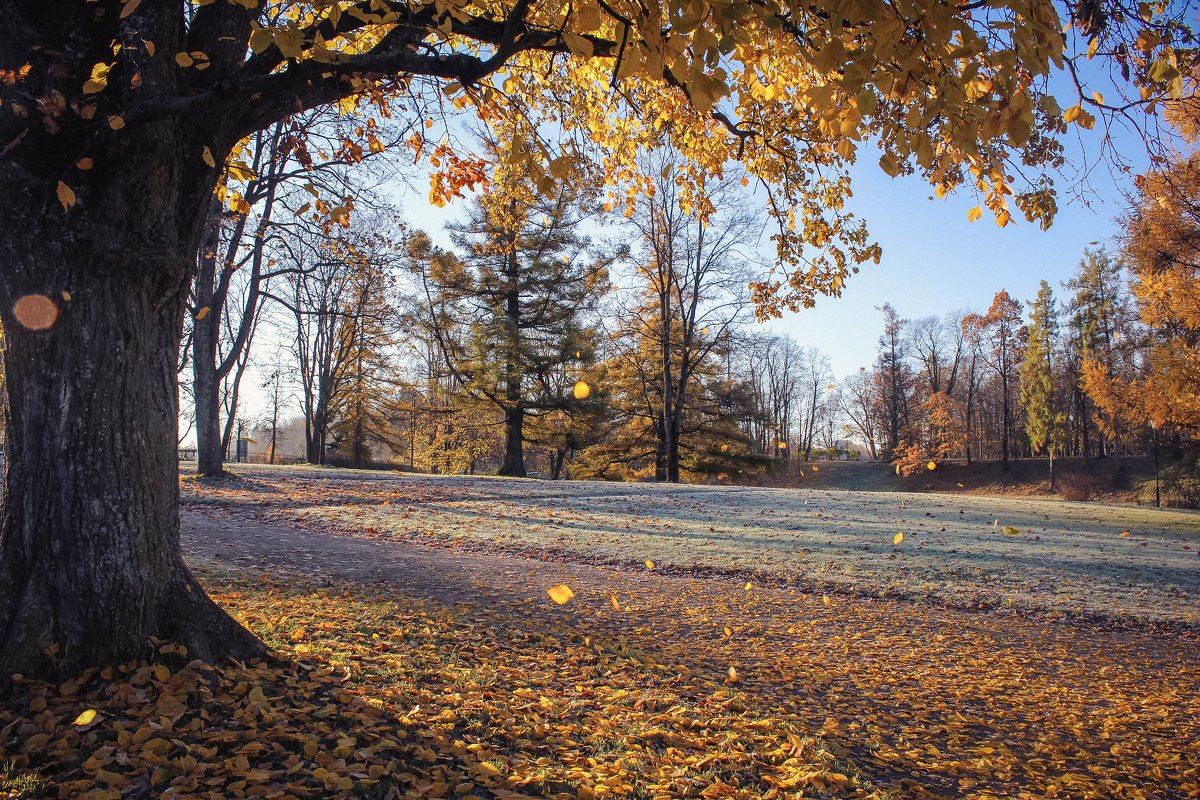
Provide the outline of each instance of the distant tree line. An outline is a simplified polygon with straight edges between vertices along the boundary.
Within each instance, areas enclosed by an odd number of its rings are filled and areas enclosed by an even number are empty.
[[[1088,248],[1070,280],[1023,302],[1000,290],[989,307],[909,320],[886,303],[875,363],[839,380],[822,351],[756,328],[746,288],[756,273],[761,223],[746,208],[738,174],[710,187],[702,198],[681,194],[671,151],[648,155],[651,180],[616,210],[587,179],[544,196],[499,156],[487,189],[472,200],[463,221],[451,227],[449,249],[401,223],[392,209],[355,183],[358,166],[372,156],[332,119],[265,131],[247,145],[247,172],[234,203],[215,203],[194,293],[197,307],[180,367],[191,374],[201,471],[219,469],[234,429],[240,381],[252,359],[258,359],[271,408],[251,423],[258,440],[272,443],[298,408],[303,423],[306,461],[361,466],[380,461],[426,471],[607,479],[736,480],[798,460],[862,457],[894,462],[900,475],[935,469],[944,461],[1046,457],[1052,488],[1056,458],[1115,459],[1166,445],[1173,456],[1188,452],[1199,428],[1194,244],[1197,230],[1195,165],[1181,160],[1143,177],[1118,252]],[[250,346],[264,324],[275,346],[266,360]],[[336,154],[313,163],[308,147]],[[399,137],[380,126],[369,135]]]

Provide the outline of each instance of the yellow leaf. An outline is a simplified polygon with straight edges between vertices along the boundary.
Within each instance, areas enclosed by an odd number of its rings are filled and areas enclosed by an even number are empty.
[[[936,471],[938,465],[936,461],[932,460],[926,463],[927,470],[932,471]]]
[[[97,718],[97,711],[94,709],[87,709],[79,714],[75,719],[72,724],[76,726],[88,726]]]
[[[83,171],[90,170],[94,165],[92,158],[84,157],[78,160],[75,165],[79,170]]]
[[[72,297],[70,292],[64,290],[60,293],[64,301],[69,302],[71,301]]]
[[[645,565],[648,569],[653,570],[655,567],[655,563],[651,560],[646,560]]]
[[[76,194],[69,186],[62,181],[58,181],[56,194],[65,211],[76,203]]]
[[[734,632],[726,625],[723,629],[724,633],[727,638],[732,638]]]
[[[184,68],[190,67],[194,64],[194,60],[188,52],[178,52],[175,57],[175,62],[179,67]]]
[[[125,127],[125,121],[120,115],[110,115],[107,120],[109,127],[113,130],[119,130]]]
[[[614,610],[621,611],[621,606],[615,594],[610,595],[610,603]]]
[[[827,606],[832,606],[833,604],[831,598],[827,595],[823,595],[823,603]]]
[[[735,667],[731,666],[727,670],[728,677],[731,682],[735,682],[739,680],[739,676],[737,671]]]
[[[271,30],[267,28],[257,28],[251,34],[249,41],[249,46],[252,52],[256,54],[261,53],[271,46],[273,39]]]
[[[747,582],[744,587],[746,591],[751,591],[753,587],[751,582]]]
[[[210,167],[215,168],[216,164],[214,157],[209,147],[205,146],[202,152],[202,160]]]
[[[815,473],[819,472],[819,467],[815,464],[811,466],[811,471]]]
[[[968,211],[968,218],[969,222],[974,222],[978,220],[982,217],[983,212],[981,206],[976,206]]]
[[[196,313],[194,317],[197,320],[203,320],[210,312],[212,308],[205,306]]]
[[[893,545],[899,545],[903,541],[904,537],[904,532],[897,532],[893,538]]]
[[[1125,530],[1120,534],[1118,538],[1127,538],[1131,535],[1129,530]]]
[[[123,0],[123,4],[122,9],[119,15],[119,19],[124,19],[133,14],[140,4],[142,0]]]
[[[566,584],[558,584],[547,588],[547,593],[554,602],[559,605],[563,605],[574,597],[573,591]]]
[[[1010,526],[1004,526],[1003,533],[1008,536],[1016,536],[1020,535],[1021,531],[1018,527]]]
[[[581,380],[576,382],[573,388],[573,394],[576,399],[583,400],[589,398],[591,391],[590,386],[584,381]]]

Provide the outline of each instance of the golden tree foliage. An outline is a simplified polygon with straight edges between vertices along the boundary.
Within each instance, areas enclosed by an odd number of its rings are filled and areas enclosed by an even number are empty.
[[[812,302],[816,293],[838,294],[855,264],[880,257],[861,222],[844,209],[851,192],[849,169],[867,141],[879,152],[879,167],[889,175],[919,173],[942,196],[960,186],[980,198],[971,219],[988,210],[1002,227],[1017,213],[1047,226],[1057,209],[1049,179],[1021,177],[1061,162],[1059,138],[1070,125],[1091,128],[1104,97],[1082,90],[1066,108],[1048,93],[1048,79],[1086,41],[1086,57],[1109,55],[1139,85],[1143,104],[1180,91],[1181,69],[1174,43],[1187,33],[1166,4],[1141,4],[1137,15],[1099,4],[1079,4],[1065,19],[1052,0],[1000,0],[987,4],[831,0],[811,5],[779,0],[745,3],[728,0],[553,0],[436,0],[416,5],[385,0],[197,0],[181,46],[146,40],[141,0],[110,0],[95,24],[112,27],[113,41],[72,88],[41,108],[55,127],[73,116],[108,120],[106,137],[158,116],[232,104],[230,122],[195,154],[197,160],[238,177],[246,172],[236,144],[245,136],[297,108],[333,102],[368,119],[345,158],[382,147],[373,117],[388,117],[395,99],[407,95],[437,102],[419,76],[433,79],[450,103],[504,132],[506,165],[519,168],[541,192],[582,170],[607,179],[617,206],[646,191],[652,178],[638,169],[636,154],[649,146],[669,144],[685,157],[675,175],[687,204],[703,214],[711,208],[705,186],[736,159],[761,189],[778,224],[775,236],[781,272],[755,285],[755,298],[765,316]],[[438,205],[487,179],[482,162],[428,130],[411,136],[407,144],[435,167],[430,199]],[[19,86],[29,71],[18,64],[5,64],[4,83]],[[64,208],[77,202],[70,173],[57,187]],[[170,91],[150,101],[140,87],[166,85],[158,73],[171,73]],[[32,108],[14,99],[6,107],[26,116]],[[1083,33],[1068,40],[1066,21]]]
[[[940,463],[965,447],[966,434],[956,402],[947,392],[938,392],[930,395],[919,407],[906,438],[899,443],[892,463],[897,467],[897,474],[907,477],[929,471],[936,471]]]
[[[1138,199],[1127,224],[1125,249],[1133,278],[1132,289],[1141,323],[1148,329],[1142,373],[1131,380],[1111,377],[1096,358],[1084,361],[1082,384],[1103,412],[1133,425],[1171,426],[1194,434],[1200,432],[1200,155],[1194,151],[1140,177],[1137,183]],[[1199,110],[1191,103],[1175,111],[1185,111],[1182,129],[1194,132]]]

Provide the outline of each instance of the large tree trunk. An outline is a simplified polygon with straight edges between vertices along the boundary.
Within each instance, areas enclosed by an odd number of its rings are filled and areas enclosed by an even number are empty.
[[[219,164],[231,142],[219,139],[215,119],[144,118],[121,130],[64,116],[61,127],[38,123],[17,131],[22,121],[7,111],[0,119],[7,152],[0,163],[0,319],[5,331],[4,359],[8,400],[6,492],[0,530],[0,683],[14,673],[50,678],[146,654],[151,636],[183,643],[195,659],[254,658],[266,648],[209,600],[183,563],[179,542],[177,441],[178,392],[176,371],[182,320],[206,211],[219,171],[200,158],[205,145]],[[33,5],[6,13],[0,32],[0,63],[15,64],[27,51],[36,62],[27,92],[49,96],[60,76],[86,75],[97,56],[73,39],[65,50],[36,46],[45,30],[92,31],[97,13],[88,4]],[[164,48],[180,40],[181,15],[160,4],[146,4],[142,21]],[[33,295],[58,306],[57,318],[29,319],[18,302]],[[145,66],[142,86],[166,86],[180,70],[157,63]],[[77,165],[86,154],[90,170]]]
[[[8,265],[0,294],[0,314],[6,334],[5,363],[9,403],[7,492],[0,538],[0,677],[16,673],[51,675],[70,673],[81,666],[122,661],[146,653],[150,636],[179,641],[195,658],[210,659],[224,655],[247,658],[264,654],[262,645],[210,601],[185,568],[179,547],[178,482],[175,452],[178,403],[175,371],[183,308],[183,286],[163,282],[172,272],[145,267],[130,274],[127,259],[157,257],[125,248],[119,237],[98,243],[81,239],[65,242],[25,242],[45,249],[15,254],[7,237],[1,259]],[[34,291],[56,300],[62,309],[55,325],[46,331],[27,330],[13,312],[13,299]]]
[[[666,481],[670,483],[679,483],[681,479],[680,473],[679,425],[677,420],[671,424],[672,431],[669,444],[666,455]]]
[[[523,407],[517,406],[505,409],[505,454],[498,474],[503,476],[516,477],[527,477],[524,461],[523,448],[523,426],[525,413]]]

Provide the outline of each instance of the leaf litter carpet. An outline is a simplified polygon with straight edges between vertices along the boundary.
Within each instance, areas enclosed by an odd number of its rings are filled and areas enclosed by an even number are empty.
[[[1194,631],[1115,622],[1087,625],[1044,613],[1015,610],[974,612],[906,600],[803,591],[799,586],[652,568],[580,563],[391,537],[342,517],[336,526],[313,516],[291,526],[232,505],[193,507],[184,516],[184,547],[196,561],[319,582],[333,591],[357,590],[414,597],[454,606],[466,621],[503,619],[522,630],[561,632],[573,642],[605,647],[684,678],[685,684],[748,704],[804,734],[820,737],[859,771],[867,783],[823,786],[832,796],[855,796],[865,784],[902,797],[1200,798],[1200,641]],[[564,605],[555,604],[546,590],[566,584],[575,596]],[[664,796],[660,790],[643,795],[635,780],[613,796]],[[794,783],[793,796],[823,796],[819,780],[806,794]],[[780,781],[763,783],[763,796],[780,794]],[[612,747],[641,747],[627,739]]]

